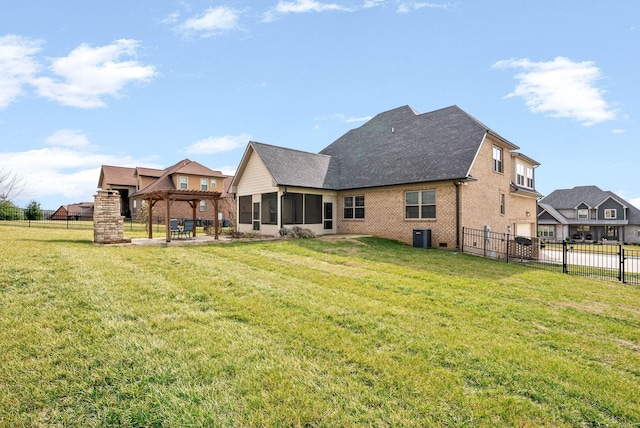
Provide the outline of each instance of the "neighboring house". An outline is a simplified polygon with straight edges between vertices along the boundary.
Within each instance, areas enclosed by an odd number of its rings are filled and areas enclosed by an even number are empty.
[[[517,151],[519,147],[502,137],[456,106],[420,115],[407,105],[379,114],[358,128],[351,130],[317,154],[254,142],[248,144],[229,190],[237,196],[238,231],[277,235],[280,228],[298,225],[311,230],[316,234],[368,234],[412,244],[415,230],[430,229],[432,247],[459,248],[463,227],[482,229],[487,226],[493,231],[535,237],[536,200],[541,196],[535,189],[534,169],[540,164]]]
[[[578,186],[571,189],[562,189],[556,190],[538,202],[538,232],[541,237],[550,240],[564,240],[568,238],[577,241],[616,241],[634,243],[640,243],[640,210],[612,192],[602,190],[596,186]]]
[[[120,193],[121,201],[121,214],[126,217],[136,217],[147,193],[170,190],[179,190],[226,193],[231,177],[230,177],[187,158],[164,170],[140,167],[132,168],[102,165],[98,186],[101,190],[116,190]],[[214,220],[214,208],[210,200],[203,198],[196,208],[197,218],[205,220]],[[192,218],[193,207],[188,203],[174,203],[171,209],[171,216],[175,218]],[[166,212],[165,202],[161,201],[154,205],[154,217],[163,220]],[[233,209],[225,200],[220,200],[220,213],[227,219]]]
[[[94,211],[94,202],[81,202],[83,203],[70,204],[61,206],[51,215],[50,220],[92,220]]]

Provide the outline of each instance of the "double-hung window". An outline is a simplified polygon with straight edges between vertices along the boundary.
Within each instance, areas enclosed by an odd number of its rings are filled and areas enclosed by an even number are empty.
[[[179,186],[181,190],[185,190],[188,189],[188,177],[186,176],[180,176],[179,179]]]
[[[520,186],[524,186],[525,184],[525,168],[523,164],[517,163],[516,166],[516,184]]]
[[[363,194],[359,196],[344,196],[344,219],[365,219],[365,198]]]
[[[411,191],[405,193],[405,219],[436,219],[436,197],[435,190],[427,190],[425,191]]]
[[[208,189],[208,180],[205,178],[203,178],[199,181],[201,181],[200,188],[200,190],[205,191],[209,190]]]
[[[531,167],[527,167],[526,170],[526,187],[533,189],[534,187],[534,183],[533,168]]]
[[[502,148],[495,146],[493,146],[493,171],[498,172],[503,172],[503,153]]]

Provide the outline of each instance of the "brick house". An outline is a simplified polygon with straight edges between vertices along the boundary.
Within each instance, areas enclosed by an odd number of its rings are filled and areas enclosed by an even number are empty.
[[[94,202],[80,202],[82,203],[77,203],[65,205],[60,206],[50,217],[51,220],[92,220],[94,212]]]
[[[236,195],[239,231],[276,235],[281,227],[302,226],[317,234],[368,234],[412,244],[414,230],[430,229],[432,247],[459,248],[462,227],[481,229],[487,226],[493,231],[529,236],[536,236],[536,199],[541,196],[535,189],[534,170],[539,164],[532,159],[518,152],[519,147],[502,137],[456,106],[419,115],[407,105],[377,115],[358,128],[349,131],[317,154],[253,142],[248,144],[229,190]]]
[[[185,159],[163,170],[159,169],[139,167],[134,168],[104,165],[101,168],[98,188],[104,190],[116,190],[120,193],[121,203],[121,214],[127,218],[136,217],[143,202],[145,191],[157,188],[221,192],[224,196],[230,183],[231,177],[209,168],[197,162]],[[174,202],[171,208],[172,217],[182,219],[192,217],[192,207],[186,202]],[[214,220],[214,210],[211,201],[201,200],[197,209],[197,218],[204,220]],[[164,222],[164,214],[166,210],[164,202],[160,201],[155,205],[153,214],[155,221]],[[234,207],[229,205],[224,198],[219,203],[220,212],[224,218],[229,218]]]
[[[596,186],[577,186],[571,189],[558,189],[539,201],[537,218],[538,222],[538,232],[542,238],[550,241],[570,239],[576,241],[600,241],[640,243],[640,210],[611,191],[604,191]]]

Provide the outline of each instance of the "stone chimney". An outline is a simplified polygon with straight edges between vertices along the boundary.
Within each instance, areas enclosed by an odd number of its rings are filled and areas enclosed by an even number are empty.
[[[132,241],[124,236],[124,218],[120,213],[120,199],[119,192],[114,190],[99,190],[94,197],[94,243],[106,244],[127,243]]]

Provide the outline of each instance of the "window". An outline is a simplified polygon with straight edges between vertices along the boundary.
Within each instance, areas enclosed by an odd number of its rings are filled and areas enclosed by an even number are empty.
[[[217,186],[217,182],[216,179],[211,179],[210,184],[211,184],[211,188],[215,188]]]
[[[201,184],[200,185],[200,190],[205,191],[209,190],[208,189],[208,180],[205,178],[200,180]]]
[[[528,167],[526,168],[526,172],[527,180],[526,187],[533,189],[534,187],[533,169],[532,167]]]
[[[588,213],[588,209],[578,209],[578,219],[588,219],[589,217]]]
[[[494,145],[493,150],[493,171],[498,172],[503,172],[503,153],[501,148]]]
[[[239,196],[239,223],[244,224],[252,224],[252,196]]]
[[[322,224],[322,195],[305,194],[304,219],[304,224]]]
[[[262,224],[277,224],[277,192],[262,194]]]
[[[540,237],[544,238],[551,239],[555,237],[554,229],[554,225],[539,225],[538,228],[538,232]]]
[[[637,232],[637,236],[640,237],[640,227],[638,227]]]
[[[410,219],[418,218],[421,219],[436,219],[435,190],[429,190],[427,191],[414,191],[405,193],[405,218]]]
[[[202,213],[202,211],[206,211],[206,202],[207,201],[203,200],[201,201],[200,201],[199,205],[199,209]]]
[[[137,213],[137,201],[135,198],[133,201],[133,215],[136,215]]]
[[[185,190],[188,189],[188,177],[184,176],[180,176],[179,179],[179,183],[180,183],[179,187],[181,190]]]
[[[523,164],[517,163],[516,166],[516,184],[520,186],[524,186],[525,184],[525,180],[524,171],[525,169]]]
[[[333,203],[331,202],[328,202],[324,203],[324,229],[333,229]],[[640,237],[640,227],[638,231]]]
[[[504,192],[499,194],[499,199],[500,213],[501,215],[505,215],[506,211],[506,201]]]
[[[364,203],[365,199],[363,195],[361,196],[344,196],[344,219],[365,219],[365,207]]]
[[[616,219],[617,217],[617,210],[615,209],[605,209],[604,211],[604,215],[605,219]]]

